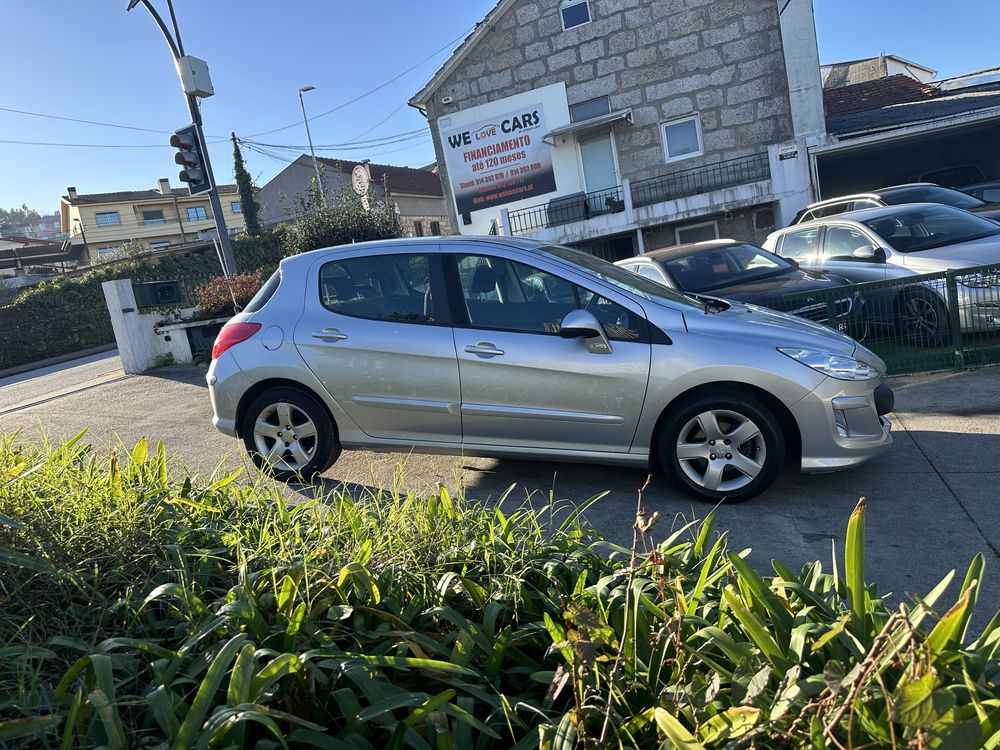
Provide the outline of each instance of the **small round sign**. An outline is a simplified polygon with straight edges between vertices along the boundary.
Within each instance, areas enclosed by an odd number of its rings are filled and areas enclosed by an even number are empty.
[[[368,174],[363,165],[358,165],[353,169],[351,178],[352,186],[356,193],[360,195],[365,195],[368,191],[370,179]]]

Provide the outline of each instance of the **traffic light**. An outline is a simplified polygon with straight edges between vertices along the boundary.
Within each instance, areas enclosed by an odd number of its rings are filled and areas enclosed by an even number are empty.
[[[179,174],[179,179],[183,182],[188,184],[191,195],[209,192],[212,186],[201,152],[196,125],[190,125],[175,132],[170,139],[170,145],[178,149],[174,162],[182,166],[182,170]]]

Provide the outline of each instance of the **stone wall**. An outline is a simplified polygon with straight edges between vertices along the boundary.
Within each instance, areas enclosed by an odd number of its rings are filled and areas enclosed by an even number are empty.
[[[762,151],[767,145],[793,138],[788,89],[776,0],[590,0],[591,23],[562,31],[558,0],[518,0],[497,20],[428,102],[428,117],[445,188],[450,194],[436,121],[440,116],[564,80],[570,105],[609,94],[612,110],[632,108],[634,124],[620,123],[613,127],[621,177],[637,180]],[[700,113],[705,155],[665,164],[660,124],[696,112]],[[448,95],[454,100],[446,106],[440,101]],[[454,203],[448,195],[449,210],[454,213]]]

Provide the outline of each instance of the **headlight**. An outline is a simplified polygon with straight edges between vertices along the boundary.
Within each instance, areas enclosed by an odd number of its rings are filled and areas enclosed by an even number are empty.
[[[876,368],[869,364],[851,357],[815,350],[795,348],[785,348],[779,347],[777,351],[825,375],[839,380],[856,381],[873,379],[879,377],[879,373]]]
[[[977,272],[977,273],[968,274],[961,276],[956,276],[956,282],[964,286],[971,288],[981,288],[1000,287],[1000,274],[994,272],[992,273]]]

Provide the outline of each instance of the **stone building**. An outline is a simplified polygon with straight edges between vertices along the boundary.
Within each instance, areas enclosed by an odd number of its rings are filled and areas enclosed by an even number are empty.
[[[427,115],[452,224],[463,234],[486,234],[498,226],[502,232],[579,246],[611,260],[675,243],[723,237],[760,241],[812,198],[807,148],[824,136],[823,102],[811,0],[780,0],[754,0],[501,0],[409,103]]]
[[[367,181],[377,200],[394,204],[398,211],[403,228],[408,236],[447,235],[452,233],[439,176],[431,170],[316,157],[328,202],[335,201],[339,191],[351,189],[353,172],[359,166],[366,171]],[[259,190],[256,197],[260,208],[261,221],[267,225],[283,222],[301,214],[309,188],[314,183],[316,172],[311,157],[303,154],[280,172]]]

